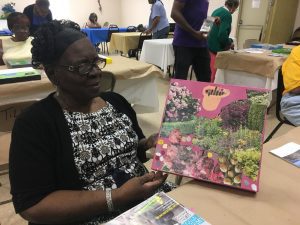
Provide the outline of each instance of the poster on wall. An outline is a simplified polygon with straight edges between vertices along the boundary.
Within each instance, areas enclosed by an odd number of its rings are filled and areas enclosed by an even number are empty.
[[[260,6],[261,0],[252,0],[252,8],[260,8]]]

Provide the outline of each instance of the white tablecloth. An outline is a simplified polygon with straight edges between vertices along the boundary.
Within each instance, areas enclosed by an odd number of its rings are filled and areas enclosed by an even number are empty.
[[[276,70],[274,75],[274,79],[267,77],[259,75],[246,72],[229,70],[219,69],[217,69],[215,80],[215,83],[233,84],[234,85],[253,87],[259,88],[263,88],[267,89],[274,90],[277,88],[278,73],[278,70]]]
[[[164,72],[165,74],[167,71],[167,67],[170,65],[174,65],[175,58],[174,55],[173,47],[172,45],[173,39],[155,39],[151,40],[145,40],[143,44],[140,60],[141,61],[153,64],[159,66]]]
[[[268,89],[268,90],[272,91],[276,89],[277,89],[278,74],[278,70],[276,70],[274,75],[274,79],[267,77],[259,75],[246,72],[229,70],[219,69],[217,69],[216,75],[214,83],[228,84],[251,87]],[[270,91],[269,98],[268,97],[270,104],[272,100],[272,94]]]

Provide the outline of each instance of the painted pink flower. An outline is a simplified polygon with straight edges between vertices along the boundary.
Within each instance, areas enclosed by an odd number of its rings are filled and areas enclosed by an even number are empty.
[[[179,129],[175,129],[171,131],[169,135],[169,141],[173,144],[179,144],[181,140],[182,135],[181,134],[180,130]]]

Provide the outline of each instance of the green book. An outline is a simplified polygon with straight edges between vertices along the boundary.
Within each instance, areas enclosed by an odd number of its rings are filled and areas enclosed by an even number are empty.
[[[4,84],[20,82],[35,80],[41,80],[41,72],[32,68],[33,67],[28,67],[24,68],[10,69],[0,70],[0,84]]]
[[[30,67],[31,65],[31,59],[14,59],[10,60],[7,60],[7,64],[8,68],[15,68]]]

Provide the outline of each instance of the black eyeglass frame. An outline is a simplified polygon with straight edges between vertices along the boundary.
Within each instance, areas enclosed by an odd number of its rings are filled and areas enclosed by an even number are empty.
[[[77,73],[83,76],[85,76],[89,74],[93,69],[95,67],[97,67],[101,71],[106,65],[106,59],[101,58],[99,57],[100,58],[95,58],[93,62],[88,62],[82,63],[78,65],[65,65],[59,64],[58,66],[64,67],[70,72]],[[86,70],[86,71],[83,72],[81,71],[85,69],[80,70],[80,68],[84,68],[84,66],[86,66],[89,65]]]

